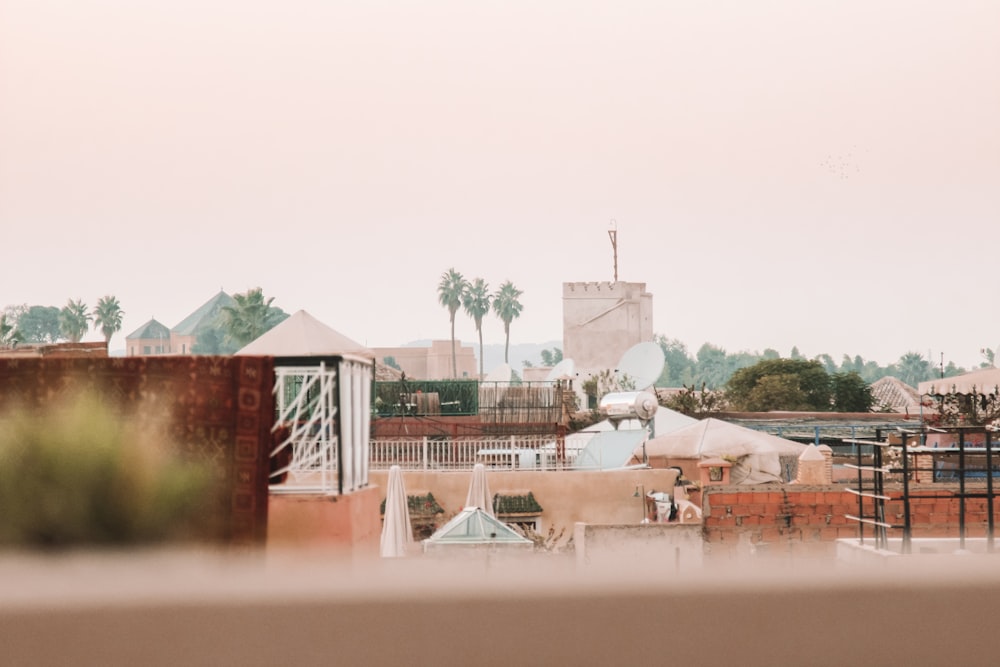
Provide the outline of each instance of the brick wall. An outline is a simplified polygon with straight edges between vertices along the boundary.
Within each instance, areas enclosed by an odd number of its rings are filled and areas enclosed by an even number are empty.
[[[858,515],[858,498],[840,486],[768,485],[756,487],[710,486],[703,489],[703,532],[707,548],[714,553],[736,552],[743,548],[765,549],[770,552],[828,556],[834,554],[834,541],[840,538],[855,538],[859,535],[857,522],[847,519],[846,515]],[[960,508],[957,486],[937,484],[911,487],[911,515],[912,537],[958,537]],[[982,537],[986,534],[988,518],[987,500],[983,498],[966,498],[965,503],[966,537]],[[901,488],[892,488],[885,493],[891,498],[885,505],[887,523],[902,525],[904,521],[904,507]],[[994,521],[1000,530],[1000,498],[994,501]],[[889,537],[901,537],[902,530],[890,529]],[[866,514],[870,512],[870,499],[865,499]],[[872,526],[865,526],[865,535],[872,535]]]

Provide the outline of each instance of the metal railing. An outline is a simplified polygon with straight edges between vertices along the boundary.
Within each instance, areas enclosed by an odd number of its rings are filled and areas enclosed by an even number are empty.
[[[556,470],[570,467],[577,451],[567,451],[567,460],[560,462],[558,458],[557,441],[555,436],[517,435],[501,437],[452,438],[397,438],[372,440],[370,444],[370,470],[387,470],[393,465],[398,465],[405,470],[471,470],[476,463],[482,463],[492,470]]]
[[[408,380],[393,382],[376,382],[373,406],[373,414],[379,417],[402,416],[441,416],[478,415],[488,422],[530,422],[553,423],[559,419],[567,389],[558,382],[525,382],[519,383],[466,380],[436,381],[422,380]]]

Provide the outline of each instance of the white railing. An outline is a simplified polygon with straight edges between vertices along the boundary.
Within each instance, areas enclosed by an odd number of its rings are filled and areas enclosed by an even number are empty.
[[[492,470],[557,470],[570,468],[581,446],[574,446],[570,438],[566,438],[564,461],[559,462],[556,438],[552,436],[538,436],[522,435],[518,436],[442,439],[424,438],[397,438],[372,440],[370,444],[370,468],[374,470],[387,470],[393,465],[398,465],[405,470],[471,470],[476,463],[482,463]]]

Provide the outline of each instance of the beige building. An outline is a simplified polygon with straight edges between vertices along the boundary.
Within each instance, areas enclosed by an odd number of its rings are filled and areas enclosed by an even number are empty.
[[[424,380],[440,380],[453,378],[452,369],[451,340],[434,340],[429,346],[415,347],[387,347],[373,348],[377,362],[383,363],[386,358],[391,357],[408,378]],[[456,341],[456,353],[457,375],[458,379],[478,379],[478,368],[474,348]]]
[[[583,382],[604,371],[614,371],[623,354],[636,343],[653,341],[652,294],[647,292],[645,283],[618,282],[572,282],[563,284],[563,357],[574,361],[577,378],[574,387],[579,394]]]
[[[152,318],[134,331],[126,336],[126,356],[135,356],[185,354],[191,354],[199,335],[206,330],[215,328],[218,316],[222,308],[235,303],[231,296],[221,290],[172,329]]]

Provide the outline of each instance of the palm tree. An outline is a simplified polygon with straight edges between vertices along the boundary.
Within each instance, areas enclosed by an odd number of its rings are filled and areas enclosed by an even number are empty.
[[[490,286],[481,278],[476,278],[468,287],[463,296],[463,306],[466,313],[474,319],[479,341],[479,377],[482,378],[484,374],[483,341],[482,332],[482,321],[484,316],[489,313],[492,296],[488,290]]]
[[[900,380],[909,385],[915,387],[921,382],[930,379],[932,375],[931,365],[920,353],[911,351],[901,356],[895,365],[898,371]]]
[[[225,332],[226,341],[236,345],[238,349],[248,344],[288,317],[280,308],[272,307],[273,297],[266,299],[260,287],[248,290],[245,294],[233,294],[234,304],[222,307],[220,311],[220,323]]]
[[[463,301],[464,296],[469,286],[468,281],[458,272],[453,267],[446,272],[442,274],[437,290],[439,303],[448,309],[450,315],[452,363],[453,378],[457,378],[457,369],[455,339],[455,316]]]
[[[105,339],[106,344],[110,345],[110,340],[114,334],[121,330],[123,312],[119,302],[116,297],[108,295],[101,298],[94,309],[93,314],[95,328],[99,327]]]
[[[504,322],[505,342],[505,363],[509,363],[509,336],[510,323],[521,314],[523,307],[518,298],[524,293],[517,288],[508,280],[502,284],[498,291],[493,295],[493,308],[496,314]]]
[[[60,331],[70,342],[78,344],[89,328],[89,324],[92,319],[87,307],[81,300],[69,300],[67,304],[60,312],[59,317]]]

